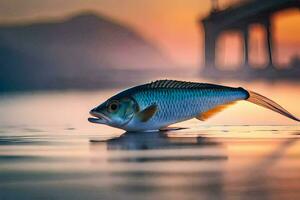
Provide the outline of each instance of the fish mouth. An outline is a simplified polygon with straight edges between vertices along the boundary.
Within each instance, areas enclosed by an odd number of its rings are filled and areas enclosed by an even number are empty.
[[[88,120],[89,122],[93,123],[104,124],[108,124],[106,123],[110,122],[110,120],[107,116],[102,113],[96,112],[92,110],[91,112],[90,110],[90,115],[94,116],[93,117],[89,117]]]

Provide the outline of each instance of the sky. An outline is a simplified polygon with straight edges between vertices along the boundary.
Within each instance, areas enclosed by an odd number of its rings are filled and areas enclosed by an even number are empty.
[[[36,21],[51,18],[61,18],[82,11],[90,10],[124,23],[132,27],[146,38],[154,42],[166,54],[176,63],[182,66],[187,66],[196,67],[202,64],[203,50],[203,32],[202,27],[198,25],[198,20],[208,14],[211,7],[211,0],[62,0],[0,0],[0,22],[5,23],[13,22]],[[291,12],[283,12],[276,15],[274,19],[274,23],[275,35],[278,46],[275,53],[280,57],[279,61],[282,63],[287,63],[291,57],[297,54],[300,56],[300,26],[295,26],[300,23],[300,12],[296,11]],[[223,49],[229,51],[226,55],[237,59],[219,59],[224,63],[229,62],[233,63],[239,61],[238,55],[240,47],[240,42],[235,35],[225,37],[220,43]],[[238,1],[234,0],[219,0],[219,4],[222,9]],[[264,54],[251,55],[258,60],[262,60],[259,56]],[[259,41],[259,36],[253,34],[254,41]]]

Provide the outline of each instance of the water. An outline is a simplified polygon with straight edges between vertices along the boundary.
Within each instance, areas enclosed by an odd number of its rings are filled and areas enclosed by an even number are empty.
[[[192,120],[175,126],[190,128],[174,131],[147,133],[128,133],[108,127],[87,123],[89,109],[116,92],[118,90],[103,90],[86,92],[71,91],[67,92],[45,92],[1,95],[0,103],[0,199],[129,199],[300,199],[300,126],[296,123],[264,109],[248,103],[240,103],[218,115],[207,122]],[[261,93],[273,98],[300,117],[300,110],[298,103],[300,85],[291,84],[267,84],[258,83],[245,86],[249,88],[259,88]]]

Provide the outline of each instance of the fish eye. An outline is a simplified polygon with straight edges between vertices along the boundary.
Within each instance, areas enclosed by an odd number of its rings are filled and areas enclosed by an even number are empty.
[[[118,110],[119,106],[119,103],[115,101],[111,102],[108,106],[108,111],[111,112],[116,112],[114,111]]]

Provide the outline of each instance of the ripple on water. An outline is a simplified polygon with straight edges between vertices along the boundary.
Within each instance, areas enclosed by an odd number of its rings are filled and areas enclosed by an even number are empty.
[[[271,199],[277,196],[283,196],[289,199],[300,197],[300,160],[299,127],[295,126],[201,126],[188,129],[149,133],[114,133],[84,130],[79,128],[40,128],[26,129],[13,127],[0,136],[0,185],[3,190],[7,199],[21,198],[30,199],[45,197],[55,193],[55,199],[69,199],[79,197],[90,199],[116,199],[123,197],[122,199],[144,199],[148,197],[160,199],[168,198],[179,199],[186,197],[193,199],[197,198],[230,199],[234,198],[245,199],[250,197],[254,199]]]

